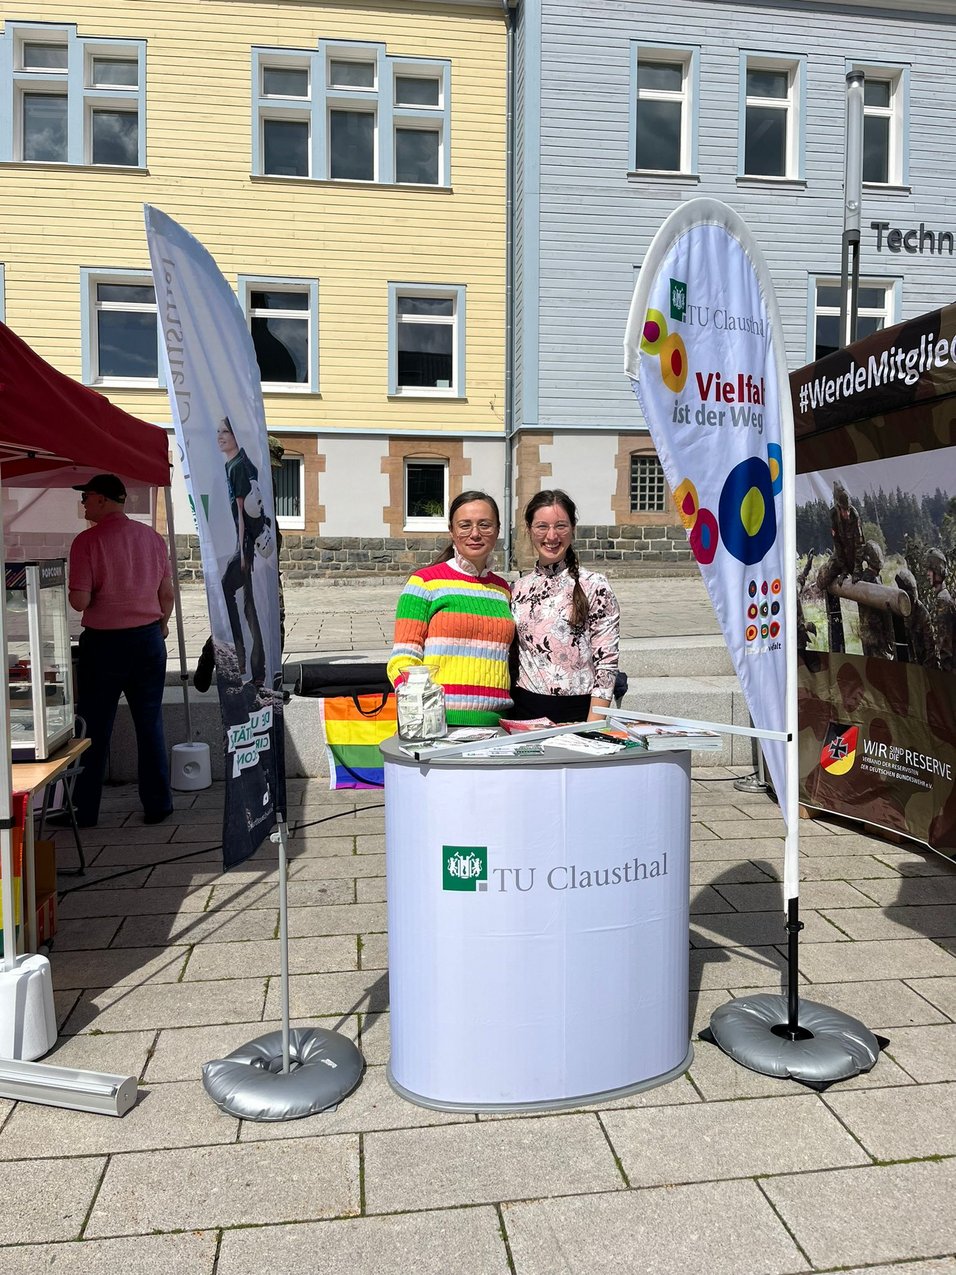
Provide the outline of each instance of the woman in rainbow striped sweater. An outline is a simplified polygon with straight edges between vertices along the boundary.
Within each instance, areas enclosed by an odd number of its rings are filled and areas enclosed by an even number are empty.
[[[397,604],[394,645],[387,669],[392,685],[397,685],[410,667],[425,664],[433,670],[433,678],[445,688],[447,720],[450,726],[493,726],[510,706],[509,652],[515,629],[510,607],[510,588],[507,582],[486,569],[500,530],[500,517],[496,501],[481,491],[465,491],[452,502],[448,523],[452,540],[442,560],[411,575]]]

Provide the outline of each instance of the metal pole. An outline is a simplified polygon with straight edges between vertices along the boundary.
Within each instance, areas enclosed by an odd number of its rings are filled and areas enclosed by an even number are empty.
[[[515,177],[514,170],[514,62],[515,18],[508,6],[508,0],[502,0],[506,25],[506,197],[505,220],[506,237],[505,254],[505,320],[504,485],[503,502],[504,570],[511,570],[514,551],[513,539],[514,507],[514,457],[513,453],[514,377],[514,273],[513,218]]]
[[[283,815],[278,815],[277,819],[279,850],[279,925],[281,1012],[282,1020],[282,1073],[288,1074],[290,1067],[290,1003],[289,980],[288,925],[287,878],[287,826]]]
[[[184,631],[175,536],[173,505],[171,487],[164,487],[164,498],[167,522],[167,536],[169,545],[174,595],[176,626],[179,651],[180,679],[183,695],[185,719],[185,738],[188,743],[192,741],[191,715],[188,686],[189,678],[186,664]]]
[[[846,75],[846,133],[844,217],[841,263],[840,341],[843,346],[851,344],[856,337],[859,279],[859,260],[862,196],[864,105],[864,73],[854,70]]]
[[[0,702],[2,721],[0,728],[4,737],[3,751],[0,757],[0,870],[2,876],[3,960],[3,971],[13,971],[16,963],[15,901],[13,871],[12,828],[12,781],[10,735],[10,707],[8,678],[4,678]],[[0,650],[5,654],[7,650],[6,605],[6,569],[3,536],[0,533],[0,569],[4,582],[4,595],[0,605]],[[0,494],[0,531],[2,531],[2,494]]]

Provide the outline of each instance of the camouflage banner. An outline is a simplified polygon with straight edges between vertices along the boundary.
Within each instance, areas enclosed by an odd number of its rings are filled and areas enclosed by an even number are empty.
[[[956,609],[949,589],[956,566],[956,305],[903,323],[834,353],[791,375],[796,431],[796,511],[801,799],[812,807],[843,814],[920,840],[945,853],[956,854]]]

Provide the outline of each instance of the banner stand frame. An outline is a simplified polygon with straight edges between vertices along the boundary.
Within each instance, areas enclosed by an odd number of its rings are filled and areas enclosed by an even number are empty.
[[[783,875],[789,969],[788,995],[745,997],[717,1009],[701,1038],[717,1043],[729,1056],[763,1075],[789,1076],[818,1089],[872,1068],[882,1047],[876,1036],[860,1023],[825,1006],[800,1001],[797,993],[799,917],[799,806],[796,618],[795,451],[791,388],[780,336],[781,322],[772,280],[761,250],[742,217],[722,201],[703,197],[685,202],[664,220],[647,251],[633,293],[624,340],[625,370],[639,399],[672,492],[687,482],[694,491],[692,503],[699,508],[687,440],[678,428],[691,424],[689,412],[678,422],[671,395],[682,393],[688,370],[688,354],[680,336],[669,353],[668,375],[676,378],[673,387],[665,377],[665,355],[660,353],[660,371],[652,360],[647,398],[642,393],[643,354],[657,355],[667,342],[666,310],[675,321],[686,323],[688,290],[696,296],[698,260],[692,260],[692,248],[702,257],[703,232],[719,231],[724,240],[716,247],[708,240],[708,266],[722,280],[736,270],[754,313],[765,316],[758,333],[766,339],[765,348],[753,357],[771,386],[777,413],[768,419],[767,461],[776,447],[779,486],[770,486],[782,495],[780,556],[773,561],[783,591],[784,677],[761,679],[751,668],[745,681],[737,650],[731,646],[726,617],[712,590],[713,578],[703,568],[714,560],[717,541],[709,534],[700,542],[710,556],[695,553],[733,659],[749,708],[758,692],[774,697],[776,710],[783,709],[784,756],[767,757],[786,826]],[[764,560],[774,545],[770,542],[759,554],[737,553],[731,556],[747,566]],[[733,503],[743,494],[724,488],[717,499]],[[747,444],[741,464],[756,458]],[[684,521],[689,533],[698,523]],[[667,385],[666,399],[657,387]]]
[[[364,1071],[364,1057],[353,1041],[343,1034],[326,1028],[291,1028],[288,920],[287,824],[284,814],[278,814],[270,840],[278,846],[278,863],[281,1030],[254,1039],[222,1059],[207,1062],[202,1068],[204,1088],[221,1111],[238,1118],[265,1122],[290,1121],[333,1108],[359,1084]]]

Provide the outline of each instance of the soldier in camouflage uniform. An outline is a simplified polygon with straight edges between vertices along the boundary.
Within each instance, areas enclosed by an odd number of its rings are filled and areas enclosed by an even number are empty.
[[[861,571],[864,543],[860,513],[852,504],[846,486],[838,479],[833,482],[834,503],[831,509],[831,533],[833,540],[831,555],[820,571],[817,578],[818,585],[826,600],[829,635],[829,651],[844,652],[845,644],[840,599],[829,593],[829,585],[847,574],[858,579]]]
[[[932,622],[939,669],[945,672],[953,672],[956,667],[953,656],[956,649],[956,608],[945,583],[948,570],[947,559],[940,549],[934,547],[926,554],[926,566],[933,599],[929,609]]]
[[[930,615],[924,604],[919,600],[916,579],[908,568],[902,568],[895,576],[895,584],[909,596],[911,603],[911,614],[902,620],[907,641],[909,662],[932,668],[938,667],[935,640]]]
[[[814,623],[805,620],[802,604],[802,595],[815,555],[815,549],[810,549],[807,554],[804,567],[798,575],[796,584],[797,600],[796,612],[797,636],[797,652],[805,652],[808,648],[810,635],[816,635],[816,627]]]
[[[895,658],[895,637],[891,612],[858,603],[859,623],[859,633],[864,655],[891,660]],[[881,584],[880,572],[884,563],[884,555],[878,543],[872,539],[865,542],[860,579],[866,583]]]

